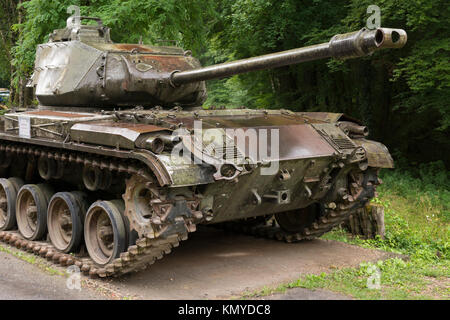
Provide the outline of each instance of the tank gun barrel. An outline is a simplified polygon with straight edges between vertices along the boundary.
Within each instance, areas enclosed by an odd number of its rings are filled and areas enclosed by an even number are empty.
[[[379,28],[375,30],[368,30],[364,28],[359,31],[345,34],[340,34],[333,36],[329,42],[325,43],[301,48],[234,61],[186,71],[174,71],[171,75],[171,81],[175,86],[200,81],[223,78],[242,73],[291,65],[309,61],[330,58],[346,59],[366,56],[377,50],[387,48],[402,48],[406,43],[407,39],[407,35],[405,31],[401,29]]]

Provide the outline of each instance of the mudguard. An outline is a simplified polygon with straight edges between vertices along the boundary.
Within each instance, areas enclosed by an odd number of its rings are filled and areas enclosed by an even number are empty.
[[[386,146],[381,143],[375,141],[364,139],[354,139],[353,142],[358,145],[363,147],[366,151],[368,162],[369,167],[389,168],[394,168],[394,163],[392,157],[389,152]]]

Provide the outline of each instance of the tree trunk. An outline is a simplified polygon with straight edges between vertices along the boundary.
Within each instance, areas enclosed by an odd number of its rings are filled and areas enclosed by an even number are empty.
[[[30,108],[32,105],[33,100],[34,96],[34,93],[33,88],[27,87],[26,84],[27,81],[25,81],[24,94],[24,105],[26,108]]]
[[[357,235],[362,236],[367,239],[374,239],[378,234],[383,240],[385,235],[384,214],[384,206],[377,204],[370,204],[365,207],[357,210],[351,214],[348,220],[343,227],[350,231],[353,235]]]
[[[18,104],[19,108],[24,108],[24,89],[23,82],[24,84],[23,78],[22,76],[19,80],[18,89],[18,98],[19,102]]]
[[[12,64],[10,66],[10,94],[9,101],[12,107],[13,105],[14,107],[14,103],[16,92],[13,82],[13,77],[12,77],[14,70],[14,68]]]

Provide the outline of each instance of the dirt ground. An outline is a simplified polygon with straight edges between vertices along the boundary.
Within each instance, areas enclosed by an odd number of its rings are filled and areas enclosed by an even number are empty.
[[[57,275],[51,276],[36,267],[6,253],[0,253],[0,299],[94,299],[117,298],[146,299],[218,299],[237,298],[246,292],[254,292],[266,286],[274,286],[297,279],[304,274],[329,272],[337,268],[358,266],[360,262],[381,260],[391,257],[391,253],[366,249],[334,241],[316,240],[291,244],[229,233],[211,228],[201,228],[169,255],[157,262],[146,270],[116,279],[86,281],[81,291],[68,290],[65,285],[67,279]],[[286,294],[271,296],[264,299],[344,299],[348,297],[325,291],[314,291],[303,289],[289,290]]]

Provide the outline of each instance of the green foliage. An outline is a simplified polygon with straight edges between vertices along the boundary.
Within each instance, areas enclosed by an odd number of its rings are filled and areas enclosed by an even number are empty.
[[[245,293],[244,298],[264,296],[270,295],[276,293],[283,293],[288,289],[300,287],[312,290],[320,288],[345,294],[357,299],[421,299],[447,299],[450,297],[449,282],[450,274],[448,261],[433,265],[420,261],[407,261],[397,258],[393,258],[383,261],[361,263],[358,268],[345,268],[330,273],[312,274],[307,275],[295,281],[281,285],[275,288],[266,287],[262,290],[251,293]],[[380,271],[380,289],[372,289],[368,287],[368,280],[374,273],[374,271]]]
[[[1,88],[5,88],[9,87],[10,78],[10,66],[8,60],[5,56],[4,52],[3,51],[3,47],[0,47],[0,86]]]
[[[410,161],[426,161],[442,159],[449,165],[450,145],[448,141],[450,109],[447,101],[450,94],[449,33],[449,7],[447,1],[417,0],[409,1],[381,0],[376,3],[382,10],[382,26],[404,28],[408,33],[408,44],[402,50],[385,50],[367,58],[345,61],[312,62],[294,66],[242,75],[234,83],[241,88],[224,84],[210,86],[209,104],[219,103],[233,107],[244,105],[255,108],[288,108],[294,110],[344,112],[363,121],[370,128],[373,139],[382,141],[399,154],[407,155]],[[337,1],[291,0],[284,1],[266,0],[243,0],[231,1],[223,0],[218,2],[217,11],[221,13],[217,29],[212,29],[216,36],[210,43],[210,52],[218,52],[227,48],[226,54],[221,56],[223,61],[274,52],[328,41],[333,34],[357,30],[364,26],[368,17],[365,9],[374,2],[370,0]],[[246,92],[236,96],[234,92]]]
[[[23,9],[26,10],[25,18],[23,23],[14,25],[13,29],[19,32],[20,36],[12,52],[14,57],[12,62],[16,70],[16,74],[12,75],[17,86],[20,77],[31,75],[33,69],[36,46],[40,43],[48,41],[48,35],[55,29],[64,27],[68,16],[66,12],[67,8],[72,4],[79,5],[79,1],[65,0],[58,1],[32,0],[23,3]]]
[[[362,263],[359,268],[348,268],[337,271],[330,274],[310,275],[291,283],[286,287],[302,287],[310,289],[322,288],[347,294],[359,299],[441,299],[449,296],[447,279],[450,275],[448,270],[449,264],[441,263],[437,265],[433,266],[427,263],[406,261],[398,258],[394,258],[383,261]],[[374,270],[379,270],[381,276],[380,289],[370,289],[367,285],[367,279],[373,274]]]
[[[104,21],[104,23],[113,29],[113,40],[120,42],[136,43],[142,35],[144,41],[155,43],[159,40],[174,40],[181,46],[192,50],[198,54],[206,44],[206,38],[209,28],[209,20],[214,14],[210,1],[192,0],[164,0],[166,1],[152,0],[143,1],[135,0],[116,0],[112,1],[97,1],[90,6],[85,8],[91,16],[100,16]]]
[[[219,24],[221,28],[217,30],[218,36],[210,43],[211,51],[218,51],[227,47],[227,55],[222,55],[223,61],[249,57],[293,48],[311,44],[319,38],[323,41],[331,36],[332,32],[325,33],[321,30],[330,28],[335,18],[344,15],[345,10],[344,1],[297,1],[293,0],[283,1],[250,0],[228,1],[219,1],[219,10],[223,13]],[[278,108],[282,107],[300,110],[299,104],[313,106],[317,105],[315,99],[308,90],[308,86],[302,86],[304,79],[308,78],[308,73],[315,64],[302,70],[298,66],[282,68],[275,70],[256,72],[239,76],[241,86],[247,94],[240,100],[233,96],[231,106],[238,106],[242,105],[255,108]],[[218,89],[220,95],[227,96],[225,88]],[[230,100],[236,88],[231,87],[228,95]],[[215,96],[216,92],[213,86],[211,96]]]
[[[441,162],[428,165],[423,165],[414,172],[406,172],[397,169],[391,172],[384,172],[382,176],[383,184],[377,188],[378,196],[373,202],[383,205],[385,209],[385,222],[386,232],[385,239],[380,238],[365,240],[357,238],[347,240],[347,234],[341,230],[323,236],[326,238],[349,242],[369,247],[374,247],[389,251],[394,251],[409,255],[414,259],[426,261],[433,263],[445,260],[450,260],[450,195],[449,174]]]
[[[112,39],[117,42],[126,42],[137,43],[141,37],[144,43],[155,43],[159,40],[174,40],[179,45],[193,50],[199,54],[206,42],[206,36],[208,32],[208,22],[214,15],[210,1],[194,0],[167,0],[163,1],[153,0],[142,1],[134,0],[123,1],[119,0],[112,1],[100,0],[96,1],[70,0],[47,1],[43,0],[31,0],[23,3],[25,13],[24,23],[13,26],[20,34],[20,38],[13,50],[14,58],[13,63],[17,69],[17,74],[13,75],[17,83],[19,76],[30,76],[33,67],[36,45],[48,41],[48,35],[55,29],[64,28],[68,17],[67,8],[71,5],[80,6],[82,15],[95,16],[101,17],[106,25],[112,28]]]

